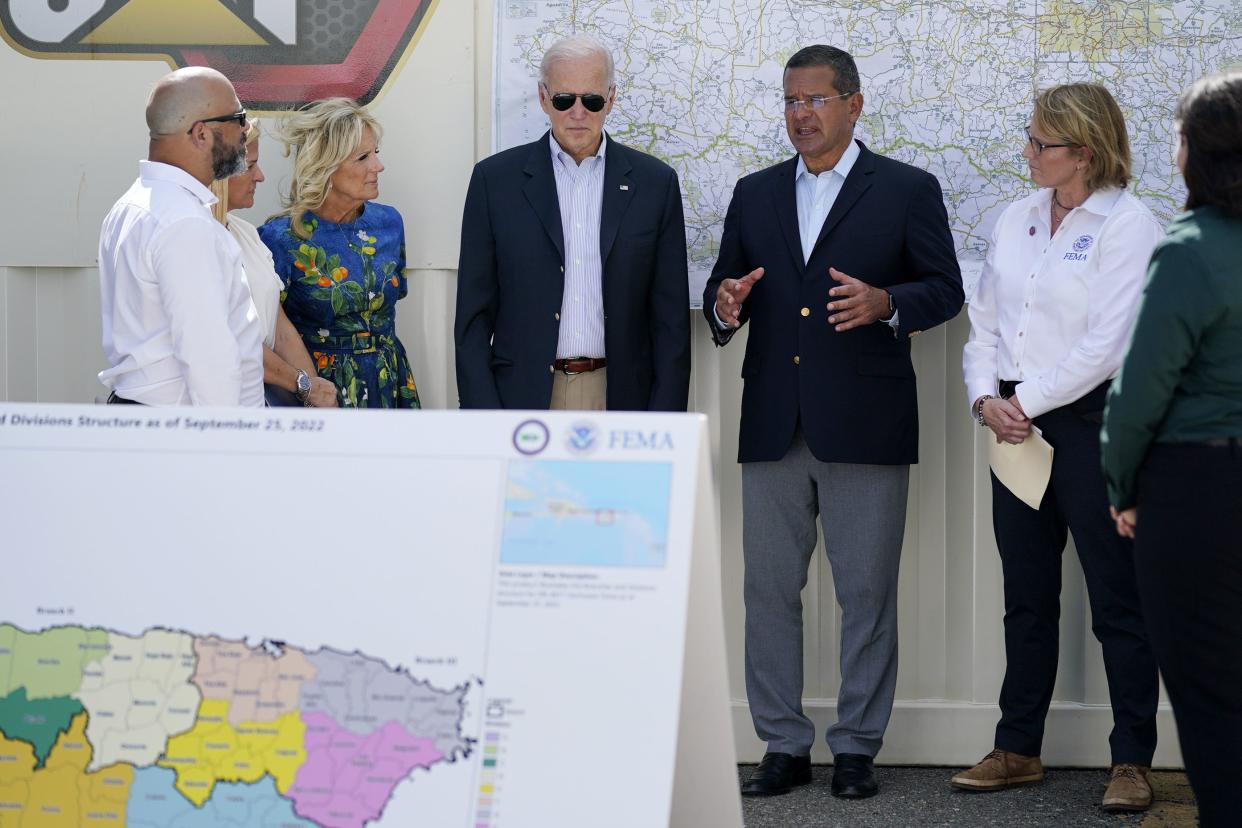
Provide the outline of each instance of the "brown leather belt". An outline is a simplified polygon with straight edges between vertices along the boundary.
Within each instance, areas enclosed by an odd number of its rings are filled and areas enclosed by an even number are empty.
[[[572,375],[590,372],[606,367],[606,358],[595,358],[577,357],[579,358],[559,359],[554,361],[553,368],[568,375]]]

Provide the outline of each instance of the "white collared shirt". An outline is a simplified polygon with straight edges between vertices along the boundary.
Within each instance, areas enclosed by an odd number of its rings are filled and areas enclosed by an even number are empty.
[[[1147,207],[1125,190],[1110,188],[1097,191],[1064,218],[1055,237],[1050,236],[1051,189],[1043,189],[1009,206],[996,224],[978,287],[968,306],[972,332],[962,355],[968,405],[983,395],[997,395],[999,380],[1019,381],[1016,394],[1027,417],[1035,417],[1075,401],[1118,373],[1134,323],[1151,253],[1164,231]]]
[[[836,201],[846,179],[860,155],[859,145],[852,139],[834,168],[816,175],[810,172],[803,157],[799,155],[795,175],[795,188],[800,238],[805,264],[809,259],[828,215]]]
[[[263,405],[262,332],[242,265],[240,249],[223,225],[212,217],[209,206],[217,201],[211,191],[182,169],[158,162],[140,161],[140,177],[112,208],[102,224],[99,257],[104,352],[111,366],[99,374],[100,381],[121,397],[149,405]]]
[[[607,137],[602,135],[599,150],[579,165],[560,146],[550,132],[549,138],[563,234],[565,255],[563,295],[556,355],[558,359],[580,357],[604,358],[605,346],[600,230]]]

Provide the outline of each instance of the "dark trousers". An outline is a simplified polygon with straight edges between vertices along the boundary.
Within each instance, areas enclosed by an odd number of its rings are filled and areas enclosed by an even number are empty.
[[[996,730],[995,747],[1027,756],[1039,756],[1057,671],[1062,557],[1068,534],[1072,534],[1083,570],[1091,608],[1092,631],[1101,644],[1114,719],[1110,742],[1113,763],[1150,764],[1156,746],[1157,668],[1141,615],[1130,541],[1118,537],[1111,519],[1100,457],[1098,411],[1083,412],[1074,404],[1038,416],[1034,422],[1055,450],[1050,484],[1038,511],[1029,508],[992,475],[994,529],[1002,563],[1005,599],[1004,619],[1007,667],[999,702],[1002,716]]]
[[[1176,720],[1186,770],[1198,800],[1202,827],[1238,825],[1242,774],[1242,448],[1158,444],[1152,447],[1140,475],[1135,550],[1136,568],[1145,617]]]

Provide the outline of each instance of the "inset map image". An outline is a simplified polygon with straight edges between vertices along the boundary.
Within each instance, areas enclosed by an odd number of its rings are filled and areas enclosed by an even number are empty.
[[[672,464],[601,461],[516,460],[509,463],[500,563],[616,567],[659,568],[665,566],[672,477]]]

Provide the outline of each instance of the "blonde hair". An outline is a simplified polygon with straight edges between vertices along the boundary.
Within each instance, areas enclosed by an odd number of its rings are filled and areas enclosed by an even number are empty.
[[[285,155],[294,154],[294,168],[289,193],[281,199],[286,210],[276,215],[289,215],[291,231],[302,239],[309,239],[310,233],[303,220],[305,213],[322,207],[330,188],[330,178],[344,161],[348,159],[361,143],[366,128],[370,127],[378,144],[383,131],[373,116],[352,99],[340,97],[321,100],[288,115],[274,134],[285,146]]]
[[[229,178],[212,181],[209,188],[217,198],[216,203],[212,205],[211,211],[214,218],[227,226],[227,221],[229,194]],[[260,136],[261,129],[260,122],[256,119],[250,119],[248,123],[248,130],[246,140],[247,149],[256,142]]]
[[[1131,156],[1125,120],[1116,101],[1104,86],[1090,83],[1073,83],[1053,87],[1037,93],[1032,124],[1053,141],[1091,150],[1084,182],[1090,192],[1109,186],[1125,188],[1131,177]]]

